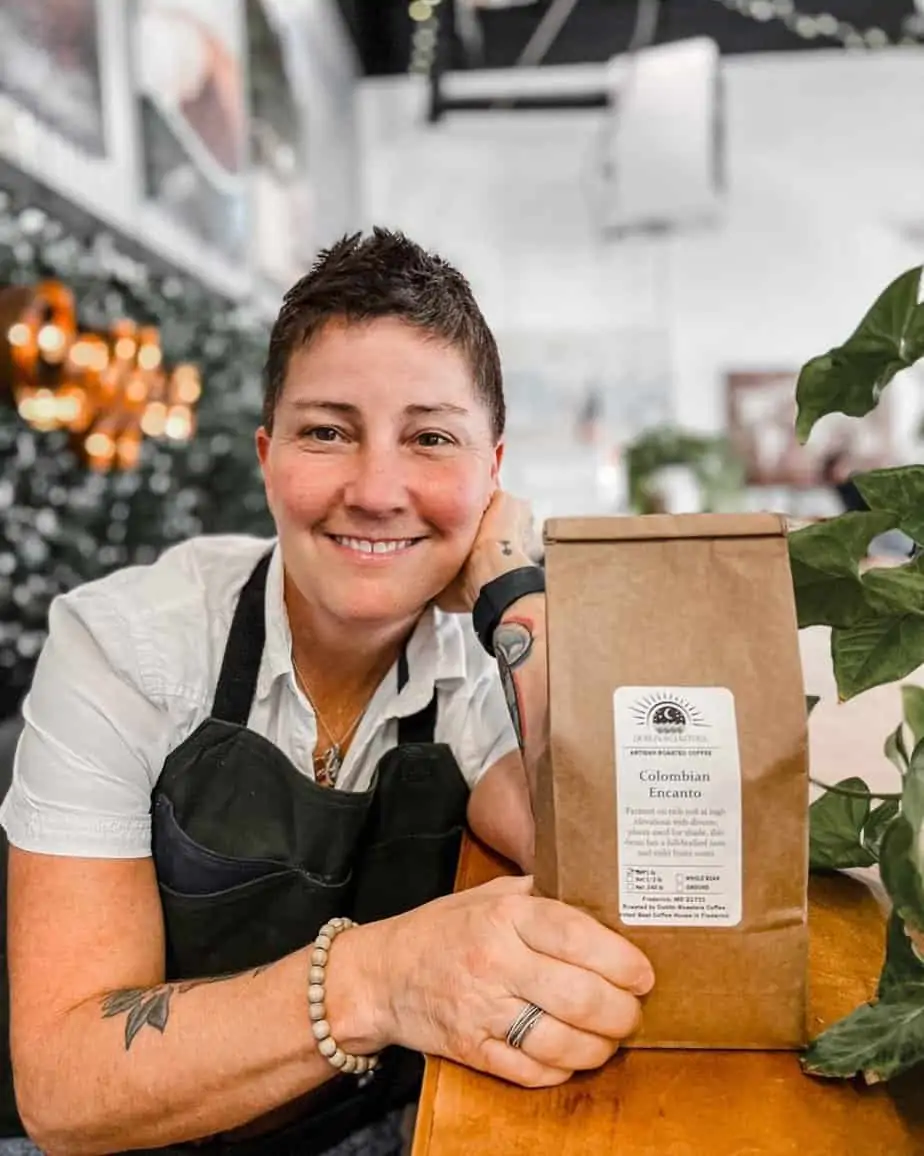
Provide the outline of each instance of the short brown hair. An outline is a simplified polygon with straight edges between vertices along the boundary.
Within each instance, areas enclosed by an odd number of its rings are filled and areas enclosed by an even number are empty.
[[[292,352],[310,342],[330,320],[337,318],[359,323],[382,317],[395,317],[447,342],[464,353],[472,369],[476,392],[488,407],[493,437],[498,442],[503,434],[506,415],[501,366],[497,345],[466,279],[452,265],[408,239],[404,234],[377,227],[368,237],[358,232],[344,237],[320,255],[312,269],[287,292],[271,333],[264,380],[263,423],[268,432],[272,432],[274,413],[281,396]]]

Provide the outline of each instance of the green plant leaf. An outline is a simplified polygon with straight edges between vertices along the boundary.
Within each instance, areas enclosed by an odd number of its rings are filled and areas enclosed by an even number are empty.
[[[884,746],[884,754],[904,776],[909,764],[909,757],[904,738],[904,723],[900,723],[894,732],[887,737]]]
[[[911,364],[920,359],[924,354],[924,308],[919,304],[914,312],[906,330],[905,339],[905,357]]]
[[[810,837],[809,854],[810,870],[835,870],[873,865],[875,858],[861,843],[861,834],[870,812],[870,799],[867,785],[861,778],[853,777],[844,780],[836,785],[867,793],[864,797],[850,797],[827,791],[812,803],[809,809],[809,825]]]
[[[835,1024],[812,1042],[802,1059],[803,1068],[811,1074],[847,1078],[861,1073],[870,1084],[891,1078],[924,1060],[924,965],[917,959],[898,915],[894,912],[890,917],[887,930],[885,961],[878,985],[876,1001],[864,1004],[850,1015]]]
[[[918,266],[901,275],[881,294],[850,338],[843,344],[808,362],[800,373],[796,392],[798,407],[796,430],[798,440],[804,444],[818,419],[834,411],[860,418],[876,407],[883,390],[896,374],[916,359],[921,342],[917,304],[922,270]]]
[[[893,514],[881,511],[853,511],[832,519],[802,528],[789,534],[788,541],[799,627],[818,625],[849,627],[870,614],[866,593],[859,575],[859,562],[866,557],[870,540],[894,526]]]
[[[875,347],[886,347],[897,357],[904,358],[905,351],[902,343],[917,305],[922,269],[919,265],[898,276],[875,301],[846,344],[851,345],[855,343],[868,344]]]
[[[903,678],[920,666],[924,652],[924,617],[912,614],[890,617],[869,617],[849,627],[832,629],[831,651],[840,701],[845,701],[868,689]]]
[[[918,745],[924,738],[924,688],[911,684],[906,684],[901,688],[904,719],[912,733],[914,746]]]
[[[924,555],[900,566],[878,567],[867,570],[860,580],[867,593],[866,600],[871,609],[881,614],[892,615],[913,614],[924,617]]]
[[[895,799],[888,799],[872,810],[866,822],[863,827],[861,841],[864,848],[877,860],[880,854],[882,841],[888,827],[899,813],[899,802]]]
[[[915,465],[878,470],[854,476],[853,481],[872,510],[894,512],[896,519],[896,525],[918,543],[924,544],[924,465]],[[924,345],[924,311],[920,311],[922,341]],[[917,357],[924,355],[924,347]]]
[[[893,912],[890,916],[887,929],[886,956],[877,991],[877,999],[900,1000],[906,997],[908,985],[924,985],[924,966],[916,956],[900,918]],[[924,1000],[924,990],[920,996]]]
[[[881,843],[880,854],[880,869],[883,884],[892,900],[894,909],[904,922],[917,930],[924,930],[924,882],[915,859],[918,840],[915,831],[904,815],[900,815],[887,829]]]
[[[909,769],[903,781],[901,808],[903,815],[917,836],[917,846],[912,854],[924,883],[924,739],[913,748],[909,763]]]
[[[810,695],[805,696],[806,713],[809,717],[820,700],[820,696]]]
[[[813,1075],[846,1078],[862,1073],[868,1083],[875,1083],[892,1078],[924,1060],[924,982],[899,988],[905,998],[892,998],[873,1004],[865,1004],[824,1032],[809,1045],[801,1060],[804,1070]]]

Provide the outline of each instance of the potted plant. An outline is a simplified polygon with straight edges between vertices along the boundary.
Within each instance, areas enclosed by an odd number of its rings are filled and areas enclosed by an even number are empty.
[[[801,1059],[806,1073],[840,1078],[861,1075],[870,1083],[888,1079],[924,1061],[924,688],[902,686],[903,718],[884,741],[885,752],[896,768],[896,791],[886,795],[871,792],[864,780],[855,776],[828,787],[810,807],[810,866],[819,872],[877,865],[891,903],[883,967],[875,997],[814,1039]],[[869,508],[795,530],[788,539],[800,628],[818,625],[831,627],[831,654],[839,701],[845,701],[876,686],[902,680],[924,664],[924,553],[918,548],[907,562],[894,566],[865,566],[870,541],[887,530],[900,529],[920,547],[924,545],[924,465],[912,465],[857,474],[853,479]],[[805,443],[818,420],[832,411],[859,418],[873,410],[894,375],[924,357],[924,304],[919,303],[921,266],[902,275],[881,294],[848,341],[805,364],[797,383],[797,436]]]
[[[743,483],[743,469],[729,442],[725,438],[695,433],[669,427],[659,427],[644,432],[629,445],[625,452],[629,503],[634,512],[645,514],[659,511],[657,485],[659,473],[667,469],[682,467],[688,469],[699,490],[704,511],[713,511],[727,505],[741,490]]]

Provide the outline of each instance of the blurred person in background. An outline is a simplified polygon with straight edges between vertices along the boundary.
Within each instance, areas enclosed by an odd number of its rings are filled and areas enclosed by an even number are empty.
[[[834,451],[825,458],[821,467],[821,478],[835,496],[841,508],[836,512],[841,513],[869,511],[869,506],[853,479],[861,471],[855,468],[850,453],[842,448]],[[918,551],[912,539],[899,530],[891,530],[872,538],[868,550],[869,557],[887,558],[891,557],[905,559]]]
[[[820,474],[821,480],[837,498],[843,512],[869,510],[868,505],[853,480],[853,475],[856,471],[852,467],[851,455],[844,449],[838,449],[825,457],[821,465]]]
[[[196,1152],[264,1153],[397,1150],[396,1118],[418,1096],[423,1054],[443,1056],[525,1086],[553,1085],[605,1062],[636,1025],[653,973],[638,949],[582,912],[534,895],[528,874],[450,895],[464,825],[528,873],[533,860],[533,793],[547,710],[544,581],[528,555],[529,511],[499,488],[505,409],[497,347],[467,283],[455,269],[398,234],[377,230],[342,240],[288,293],[271,335],[258,454],[278,538],[201,537],[169,550],[152,566],[127,568],[57,599],[24,714],[13,782],[0,813],[9,841],[9,970],[13,1063],[20,1117],[38,1148],[78,1156],[196,1144]],[[385,1119],[393,1131],[362,1131]]]

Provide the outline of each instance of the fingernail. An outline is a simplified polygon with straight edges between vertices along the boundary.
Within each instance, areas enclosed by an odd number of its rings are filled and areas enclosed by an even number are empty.
[[[655,977],[653,972],[650,968],[643,971],[631,988],[634,994],[640,995],[647,995],[652,989],[655,982]]]

